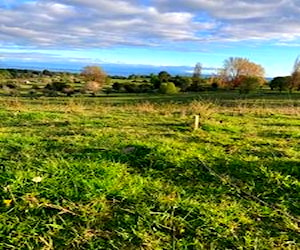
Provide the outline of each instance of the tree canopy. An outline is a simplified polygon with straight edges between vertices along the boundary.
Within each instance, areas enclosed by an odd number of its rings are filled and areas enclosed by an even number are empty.
[[[101,67],[97,66],[87,66],[85,67],[84,67],[81,73],[81,77],[82,76],[88,81],[93,81],[98,83],[102,85],[105,83],[107,75],[106,74],[102,69]]]
[[[291,76],[285,76],[283,77],[279,76],[274,78],[270,81],[269,85],[272,90],[278,89],[280,92],[289,88],[291,81]]]
[[[225,85],[235,88],[241,85],[244,76],[259,77],[263,78],[265,73],[264,68],[260,65],[250,61],[250,60],[246,58],[234,57],[230,57],[224,61],[224,65],[222,70],[221,71],[221,76]]]

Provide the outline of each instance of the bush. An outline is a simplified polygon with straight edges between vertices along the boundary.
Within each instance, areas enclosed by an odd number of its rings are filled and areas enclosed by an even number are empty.
[[[166,82],[168,83],[162,83],[160,87],[160,93],[165,94],[174,94],[178,93],[178,89],[176,88],[175,84],[171,82]]]
[[[19,87],[18,83],[17,83],[13,81],[10,81],[6,83],[5,86],[10,89],[17,89]]]
[[[176,76],[172,78],[172,82],[174,82],[175,86],[179,88],[180,88],[181,91],[184,92],[191,87],[192,83],[192,79],[189,77]]]
[[[72,96],[75,92],[74,88],[72,86],[68,85],[66,85],[66,86],[62,91],[62,93],[66,94],[68,96]]]
[[[60,92],[68,86],[66,82],[56,81],[51,83],[50,83],[45,86],[45,89],[53,91],[58,91]]]
[[[194,92],[200,91],[204,91],[204,85],[206,84],[206,80],[202,78],[196,78],[194,77],[190,80],[192,80],[192,84],[188,87],[188,91],[196,91]]]
[[[138,89],[138,85],[134,83],[127,83],[123,85],[124,88],[127,93],[138,93],[139,91]]]
[[[114,82],[112,86],[112,89],[118,92],[122,90],[121,89],[123,88],[123,85],[122,84],[118,82]]]
[[[260,77],[252,76],[245,76],[241,81],[241,83],[239,87],[239,90],[241,94],[247,94],[252,91],[257,90],[264,82]]]
[[[214,91],[218,90],[219,86],[217,82],[213,82],[211,85],[211,89]]]

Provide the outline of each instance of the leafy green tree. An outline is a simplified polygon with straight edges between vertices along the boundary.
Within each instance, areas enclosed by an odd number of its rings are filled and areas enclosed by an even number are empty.
[[[242,76],[240,80],[241,82],[239,86],[239,90],[241,94],[247,94],[251,92],[252,91],[259,89],[259,87],[263,85],[264,81],[263,78],[255,76]]]
[[[184,92],[188,90],[192,84],[192,79],[190,77],[176,76],[173,79],[172,77],[172,82],[174,83],[176,87],[180,88],[180,90]]]
[[[54,75],[53,73],[46,69],[44,70],[43,70],[41,74],[45,76],[50,76],[50,77]]]
[[[50,83],[45,86],[45,89],[49,90],[56,91],[60,92],[64,90],[63,89],[67,87],[68,85],[66,82],[62,81],[55,81],[51,83]]]
[[[269,84],[269,85],[271,89],[272,90],[276,89],[280,91],[280,92],[288,89],[290,85],[291,80],[291,76],[286,76],[282,77],[276,77],[271,80]]]
[[[161,81],[157,75],[153,75],[153,73],[150,78],[150,82],[154,89],[159,89],[161,84]]]
[[[159,79],[161,83],[168,82],[171,77],[171,76],[168,72],[164,71],[161,71],[160,73],[159,71],[158,78]]]
[[[138,85],[134,83],[130,82],[129,83],[125,83],[123,86],[126,92],[129,93],[137,93],[139,92],[138,87]]]
[[[130,80],[137,79],[140,77],[138,75],[132,74],[128,76],[129,81]]]

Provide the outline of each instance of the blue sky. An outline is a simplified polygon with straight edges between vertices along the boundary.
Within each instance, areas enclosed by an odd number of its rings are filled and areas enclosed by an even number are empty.
[[[266,71],[266,76],[289,75],[292,69],[294,61],[300,53],[300,0],[294,0],[154,0],[29,0],[2,0],[0,4],[0,67],[10,62],[22,65],[39,64],[46,69],[49,64],[62,63],[67,64],[78,63],[83,65],[88,64],[119,64],[177,66],[193,66],[198,62],[202,63],[204,68],[215,69],[222,67],[223,61],[229,57],[245,57],[256,63],[262,64]],[[216,69],[207,72],[215,73]]]

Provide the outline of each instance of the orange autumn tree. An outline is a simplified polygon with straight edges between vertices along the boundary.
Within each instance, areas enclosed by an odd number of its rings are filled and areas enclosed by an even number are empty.
[[[84,67],[80,75],[82,76],[85,82],[83,89],[86,92],[90,92],[94,97],[98,91],[103,87],[105,83],[107,78],[107,74],[103,71],[101,67],[97,66],[87,66],[85,67]]]
[[[238,87],[242,84],[244,79],[248,77],[253,77],[260,78],[262,83],[263,81],[265,72],[264,68],[260,65],[250,61],[250,60],[246,58],[234,57],[230,57],[224,61],[223,70],[222,68],[220,74],[222,81],[223,85],[226,87],[232,88],[234,89]]]

